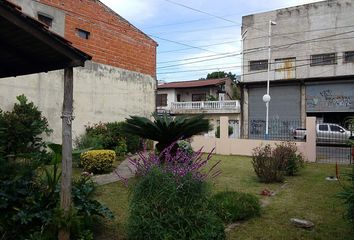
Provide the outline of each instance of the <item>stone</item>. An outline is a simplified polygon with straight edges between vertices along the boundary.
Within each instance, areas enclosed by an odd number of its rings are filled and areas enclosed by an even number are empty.
[[[302,228],[303,228],[307,229],[312,228],[314,227],[314,223],[310,221],[302,219],[292,218],[291,217],[290,222],[297,227]]]
[[[236,228],[236,227],[240,226],[240,223],[231,223],[233,224],[229,224],[225,229],[225,233],[226,232],[232,231],[231,230]]]

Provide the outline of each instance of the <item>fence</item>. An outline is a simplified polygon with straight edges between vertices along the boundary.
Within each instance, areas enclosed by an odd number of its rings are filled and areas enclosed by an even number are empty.
[[[348,139],[353,139],[352,132],[337,124],[325,123],[318,123],[316,126],[316,134],[317,132],[316,141],[316,148],[317,162],[327,163],[331,163],[352,164],[353,162],[352,151],[352,147]]]
[[[195,136],[192,142],[192,146],[194,150],[198,150],[202,147],[204,152],[209,152],[213,149],[216,154],[231,155],[237,155],[252,156],[253,150],[256,147],[266,144],[274,145],[280,143],[287,139],[271,140],[264,140],[264,134],[262,139],[237,139],[229,138],[229,121],[228,117],[224,116],[220,118],[220,138],[211,137],[205,136]],[[307,136],[305,141],[297,141],[296,144],[299,150],[305,157],[307,161],[314,162],[316,161],[316,134],[315,129],[316,125],[315,118],[309,116],[306,120],[306,130]]]
[[[267,139],[271,140],[284,141],[292,141],[296,140],[299,141],[303,141],[306,139],[300,138],[294,139],[294,131],[299,128],[303,128],[300,120],[270,120],[269,123],[268,134]],[[246,139],[266,139],[265,133],[266,125],[266,121],[264,120],[251,119],[248,123],[244,124],[243,128],[244,130],[241,135],[241,138]]]

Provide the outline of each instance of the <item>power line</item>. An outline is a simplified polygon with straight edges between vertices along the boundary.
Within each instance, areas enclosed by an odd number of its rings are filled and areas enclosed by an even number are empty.
[[[184,46],[197,49],[209,52],[216,53],[218,52],[216,52],[199,47],[195,46],[194,46],[187,44],[182,43],[177,41],[167,39],[152,35],[147,35],[151,37],[152,37],[165,41],[173,43]]]
[[[223,52],[225,53],[220,53],[216,54],[203,56],[199,57],[183,58],[184,59],[173,60],[161,62],[158,62],[158,64],[170,63],[175,62],[187,61],[191,60],[207,58],[217,56],[219,56],[231,54],[239,54],[239,52]]]
[[[199,47],[208,47],[213,46],[224,45],[226,44],[238,42],[239,41],[227,41],[229,42],[224,42],[211,44],[198,46]],[[166,53],[181,51],[192,49],[190,46],[189,48],[179,49],[170,50],[166,51],[159,52],[159,54]]]

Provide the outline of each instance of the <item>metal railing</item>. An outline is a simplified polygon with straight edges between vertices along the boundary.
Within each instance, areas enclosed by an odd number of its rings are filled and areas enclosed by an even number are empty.
[[[171,109],[174,110],[235,110],[240,111],[240,102],[237,100],[227,100],[225,101],[205,101],[185,102],[172,102],[171,105]]]

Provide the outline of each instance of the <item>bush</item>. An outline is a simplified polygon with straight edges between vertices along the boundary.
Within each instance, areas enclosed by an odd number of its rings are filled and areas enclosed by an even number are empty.
[[[80,158],[82,167],[84,168],[84,170],[89,172],[96,173],[103,173],[109,171],[112,167],[115,160],[116,156],[115,152],[111,150],[92,150],[81,154]]]
[[[260,204],[258,198],[252,194],[236,192],[221,192],[212,196],[209,202],[209,206],[211,210],[216,212],[216,215],[226,223],[230,223],[241,220],[245,220],[260,215]]]
[[[15,103],[12,112],[4,112],[0,111],[0,119],[1,133],[0,148],[4,152],[4,156],[11,155],[15,157],[27,157],[41,154],[44,158],[46,154],[45,149],[46,145],[42,138],[44,134],[49,135],[52,131],[49,127],[47,119],[42,114],[34,104],[33,102],[28,102],[27,98],[23,95],[19,95],[17,99],[19,103]]]
[[[207,201],[209,193],[207,183],[194,178],[189,174],[180,177],[177,182],[174,175],[169,172],[164,171],[161,167],[153,167],[149,172],[138,180],[132,191],[132,195],[130,205],[130,214],[127,225],[128,235],[129,239],[171,239],[185,240],[189,239],[202,240],[225,239],[224,227],[221,221],[216,217],[212,211],[208,210]]]
[[[128,152],[134,153],[142,149],[141,141],[139,137],[123,132],[122,128],[123,126],[123,122],[100,123],[101,122],[96,124],[86,126],[86,130],[85,134],[75,139],[75,144],[78,149],[107,149],[116,151],[116,155],[122,155]],[[127,149],[123,146],[125,144]],[[124,141],[124,143],[121,142]]]
[[[352,169],[351,173],[349,173],[345,174],[346,179],[346,181],[347,179],[349,184],[345,185],[344,184],[342,185],[343,189],[338,195],[341,199],[343,199],[347,207],[347,210],[345,215],[347,219],[350,221],[354,230],[354,167],[352,167]]]
[[[272,155],[272,150],[270,145],[265,145],[264,147],[262,146],[258,147],[253,150],[252,159],[252,164],[254,168],[256,174],[261,182],[269,183],[274,182],[282,182],[284,179],[284,173],[283,168],[284,170],[283,162],[277,160],[279,160],[278,158],[274,159]]]
[[[302,155],[297,153],[297,147],[295,143],[288,142],[284,142],[280,144],[277,144],[272,154],[275,161],[281,163],[282,166],[284,171],[285,175],[289,176],[293,176],[297,174],[299,171],[304,165],[304,160],[302,156]]]
[[[182,150],[188,155],[192,155],[194,152],[190,143],[191,142],[189,142],[185,140],[181,140],[177,142],[178,148]]]

